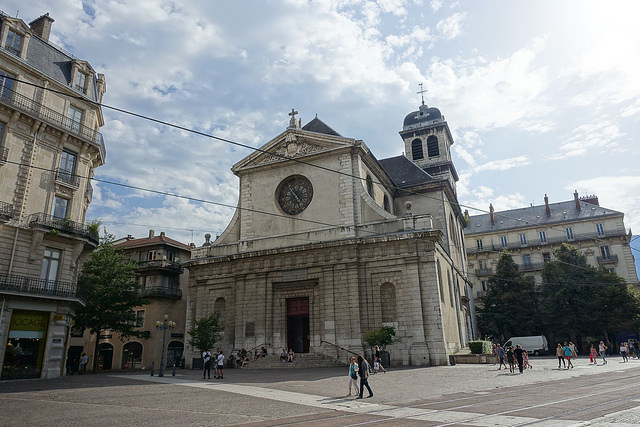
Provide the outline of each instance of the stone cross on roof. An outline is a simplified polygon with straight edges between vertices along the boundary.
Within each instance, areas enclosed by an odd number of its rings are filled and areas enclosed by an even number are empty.
[[[295,115],[299,112],[294,110],[296,109],[292,108],[291,112],[287,114],[290,116],[289,128],[296,128],[296,122]]]
[[[419,94],[420,94],[422,99],[422,105],[425,105],[424,96],[423,94],[427,92],[427,90],[424,90],[423,87],[423,83],[419,83],[421,90],[416,93]]]

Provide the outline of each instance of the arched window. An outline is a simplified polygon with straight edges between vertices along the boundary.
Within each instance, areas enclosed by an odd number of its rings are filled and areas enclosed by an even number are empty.
[[[224,325],[225,305],[225,299],[221,297],[220,297],[215,300],[214,307],[214,313],[218,315],[219,323],[222,327]]]
[[[385,193],[383,201],[383,207],[386,211],[391,213],[390,205],[388,196]]]
[[[395,286],[390,283],[383,283],[380,289],[381,311],[382,322],[392,322],[396,320],[396,299]]]
[[[143,348],[142,344],[138,342],[129,342],[123,345],[123,351],[121,363],[121,369],[141,369],[141,364]]]
[[[370,175],[367,175],[366,178],[366,186],[368,194],[373,198],[373,181]]]
[[[414,161],[415,160],[423,159],[424,158],[423,151],[422,140],[418,139],[414,139],[411,144],[412,157]]]
[[[427,138],[427,146],[428,156],[431,157],[439,156],[439,152],[438,139],[435,135],[432,135]]]
[[[438,284],[441,302],[444,303],[445,301],[443,285],[443,280],[440,263],[438,259],[436,262],[437,275],[436,280]]]

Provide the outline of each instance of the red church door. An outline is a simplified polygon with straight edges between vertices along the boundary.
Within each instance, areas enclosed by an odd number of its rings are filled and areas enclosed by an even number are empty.
[[[292,298],[286,300],[287,314],[287,346],[297,353],[308,353],[310,344],[309,313],[309,297],[302,297],[300,298]]]

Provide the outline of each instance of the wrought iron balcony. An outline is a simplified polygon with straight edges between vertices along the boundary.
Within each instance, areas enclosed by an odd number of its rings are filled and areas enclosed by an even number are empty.
[[[183,273],[183,267],[179,263],[171,261],[165,260],[149,260],[147,261],[139,261],[138,264],[139,265],[138,270],[140,271],[157,270],[161,270],[173,272],[180,274]]]
[[[77,189],[79,185],[79,177],[73,173],[60,168],[56,172],[55,176],[55,180],[64,184],[69,185]]]
[[[537,263],[519,264],[517,266],[520,272],[521,271],[529,271],[540,270],[544,269],[544,267],[545,263],[541,262]]]
[[[2,202],[0,202],[0,221],[8,221],[13,218],[14,215],[13,210],[14,212],[13,205],[8,203]]]
[[[489,276],[493,275],[493,269],[491,268],[479,268],[481,269],[476,269],[475,272],[476,276],[480,277],[483,276]]]
[[[84,238],[97,245],[99,242],[99,236],[98,231],[84,224],[75,222],[65,218],[60,218],[50,215],[42,213],[37,213],[29,216],[28,222],[30,227],[38,227],[65,233]]]
[[[0,163],[3,163],[7,161],[8,155],[8,148],[2,147],[0,147]]]
[[[156,287],[149,287],[141,289],[141,295],[144,297],[159,297],[173,299],[180,299],[182,296],[182,290],[178,288]]]
[[[76,297],[76,293],[77,289],[76,284],[70,282],[46,280],[38,278],[16,275],[11,275],[0,273],[0,292],[7,291],[17,292],[27,294],[33,294],[53,296],[64,297]]]
[[[98,147],[103,160],[105,156],[105,149],[103,137],[101,133],[78,122],[23,95],[18,93],[11,89],[6,87],[0,87],[0,103],[22,112],[32,117],[45,122],[64,131],[72,134]]]
[[[606,264],[617,263],[618,261],[618,255],[614,254],[612,254],[606,257],[600,256],[596,257],[598,265],[599,264]]]

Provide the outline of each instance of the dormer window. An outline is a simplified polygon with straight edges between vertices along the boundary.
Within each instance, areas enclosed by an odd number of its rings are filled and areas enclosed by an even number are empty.
[[[86,93],[86,86],[87,76],[84,72],[77,71],[75,75],[73,86],[74,89],[83,93]]]
[[[23,38],[23,36],[12,29],[9,29],[7,35],[5,46],[6,49],[11,52],[18,56],[20,56],[21,47]]]

